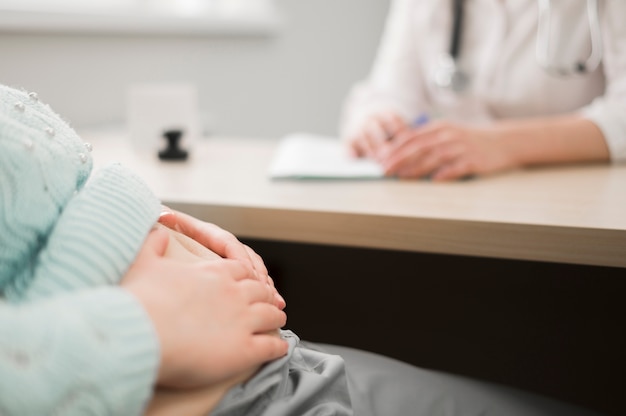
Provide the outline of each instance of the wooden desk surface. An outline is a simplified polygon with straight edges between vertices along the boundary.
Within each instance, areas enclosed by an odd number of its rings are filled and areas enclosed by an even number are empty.
[[[185,162],[162,162],[154,154],[142,154],[134,151],[124,134],[88,133],[82,136],[94,145],[93,154],[97,168],[111,161],[118,161],[130,167],[146,180],[158,196],[168,205],[224,227],[240,237],[273,240],[450,254],[608,266],[626,267],[626,166],[571,166],[525,170],[479,179],[437,184],[426,181],[381,180],[377,181],[279,181],[268,179],[267,171],[278,141],[252,138],[208,138],[197,141],[191,151],[191,158]]]

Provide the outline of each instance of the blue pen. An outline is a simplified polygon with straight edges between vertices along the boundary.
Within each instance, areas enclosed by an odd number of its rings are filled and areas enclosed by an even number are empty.
[[[427,113],[423,112],[418,116],[414,119],[411,125],[413,127],[417,127],[422,126],[426,124],[430,121],[430,117]]]
[[[430,121],[430,116],[429,118],[428,113],[420,113],[420,115],[414,118],[412,124],[411,122],[410,127],[414,128],[422,126]],[[388,135],[386,141],[390,141],[393,140],[394,135]]]
[[[426,124],[430,121],[430,117],[427,113],[423,112],[418,116],[414,119],[410,125],[411,128],[416,128],[422,126]],[[388,136],[386,140],[389,141],[393,140],[394,136],[392,135],[393,136]]]

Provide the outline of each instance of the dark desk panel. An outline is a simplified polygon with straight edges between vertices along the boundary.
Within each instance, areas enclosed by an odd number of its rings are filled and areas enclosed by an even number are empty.
[[[626,272],[620,268],[588,266],[364,249],[255,240],[243,240],[263,256],[270,271],[287,301],[288,327],[307,340],[351,346],[391,356],[422,367],[437,369],[507,384],[617,415],[626,414],[625,392],[626,354],[625,320],[626,316]]]

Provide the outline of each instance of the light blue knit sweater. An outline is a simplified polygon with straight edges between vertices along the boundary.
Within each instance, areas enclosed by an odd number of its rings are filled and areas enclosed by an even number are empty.
[[[159,213],[160,203],[141,181],[120,165],[112,165],[91,177],[92,163],[90,149],[71,128],[34,94],[0,85],[0,415],[139,415],[149,399],[158,368],[159,352],[156,334],[145,312],[133,296],[116,285],[133,260]]]

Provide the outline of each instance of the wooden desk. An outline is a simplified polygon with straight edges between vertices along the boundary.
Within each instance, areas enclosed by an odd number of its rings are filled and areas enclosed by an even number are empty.
[[[626,311],[626,166],[579,166],[520,171],[483,179],[441,184],[418,181],[271,181],[266,175],[277,141],[234,138],[206,139],[193,148],[191,160],[181,163],[166,163],[149,154],[136,154],[122,135],[90,134],[83,136],[93,144],[97,167],[115,159],[135,169],[167,204],[230,230],[261,254],[288,304],[288,326],[304,339],[351,346],[384,354],[418,365],[503,383],[591,407],[615,415],[626,414],[623,375],[626,370],[624,318]]]
[[[626,166],[585,166],[539,169],[516,172],[488,178],[441,184],[424,181],[271,181],[266,173],[277,143],[268,139],[212,138],[197,142],[189,161],[181,163],[159,161],[155,154],[135,154],[124,135],[88,134],[85,138],[94,143],[94,157],[98,166],[115,159],[134,168],[166,204],[217,224],[242,237],[284,241],[487,257],[620,267],[626,267]]]

